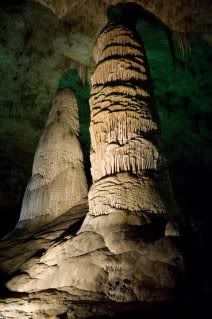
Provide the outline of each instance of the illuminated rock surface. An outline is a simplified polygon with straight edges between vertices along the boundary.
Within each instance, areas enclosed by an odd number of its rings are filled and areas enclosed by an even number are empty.
[[[91,79],[92,86],[90,103],[91,113],[91,124],[90,128],[92,148],[91,155],[91,168],[93,180],[93,184],[89,193],[89,211],[79,232],[82,235],[89,231],[102,235],[107,248],[117,256],[107,268],[109,280],[106,296],[116,301],[157,300],[167,290],[174,288],[176,284],[176,278],[182,270],[182,258],[177,248],[178,239],[173,232],[171,236],[165,237],[166,220],[174,215],[175,206],[170,187],[166,164],[161,152],[159,127],[153,101],[147,61],[142,41],[136,36],[136,32],[119,24],[109,23],[103,30],[97,41],[94,52],[94,57],[97,67]],[[153,270],[157,268],[157,276]],[[156,290],[161,290],[160,296]]]
[[[120,302],[141,301],[160,301],[173,299],[173,293],[183,270],[183,262],[179,247],[180,242],[178,234],[168,232],[165,237],[167,215],[172,214],[170,203],[166,203],[164,192],[164,187],[171,200],[165,161],[158,155],[145,166],[133,166],[131,160],[127,166],[120,166],[120,173],[115,165],[113,174],[102,175],[101,179],[94,174],[94,183],[89,195],[89,203],[90,207],[82,226],[78,228],[76,237],[66,229],[59,242],[54,237],[52,245],[40,254],[36,252],[25,261],[21,262],[11,270],[9,281],[5,280],[7,288],[13,291],[32,293],[48,289],[57,289],[71,294],[77,291],[82,299],[84,294],[92,295],[93,300],[100,297],[106,300],[111,300]],[[133,132],[127,127],[124,143],[129,143],[129,135],[133,144],[135,139],[131,138],[132,133],[138,140],[144,130],[153,130],[157,137],[157,125],[142,126],[142,102],[143,97],[138,94],[135,114],[141,117]],[[114,31],[120,33],[124,32],[136,42],[133,32],[120,26],[109,24],[102,33],[99,39],[108,37],[115,42]],[[91,134],[93,150],[98,158],[98,148],[94,147],[95,136],[99,136],[99,130],[95,131],[95,125],[91,98],[91,130],[93,125],[93,134]],[[111,143],[110,139],[102,140],[96,145],[103,150],[103,159],[105,159],[104,146]],[[151,121],[151,99],[145,105]],[[147,164],[147,152],[142,153],[142,143],[139,151]],[[152,143],[155,153],[160,154],[159,148]],[[8,256],[2,263],[6,269],[8,265]],[[108,82],[103,80],[101,84],[107,89]],[[52,229],[48,225],[43,228],[48,232]],[[122,87],[125,83],[124,75],[120,82]],[[92,162],[92,168],[95,169],[96,161]],[[102,43],[100,40],[97,44],[97,48]],[[112,129],[105,134],[113,133]],[[146,60],[142,63],[146,68]],[[140,90],[144,82],[140,82]],[[160,173],[162,177],[163,184],[160,180]],[[107,189],[109,183],[113,184]],[[103,186],[99,185],[102,180]],[[96,195],[97,201],[93,200]],[[12,264],[15,259],[11,258]],[[141,47],[138,41],[137,46]],[[159,145],[156,138],[156,145]],[[105,44],[109,44],[108,39]],[[40,237],[39,232],[36,236]]]
[[[19,229],[15,229],[12,236],[8,237],[0,242],[0,247],[1,251],[0,262],[1,266],[0,267],[1,272],[11,274],[13,273],[23,265],[25,261],[32,259],[36,262],[37,261],[44,255],[49,248],[55,245],[59,245],[61,242],[66,241],[69,236],[74,236],[79,228],[88,210],[87,204],[87,200],[85,198],[76,206],[57,218],[53,221],[45,226],[39,228],[39,230],[35,229],[30,231]]]
[[[28,232],[17,230],[12,237],[1,242],[0,247],[1,252],[0,261],[1,274],[8,273],[9,278],[18,271],[21,275],[15,278],[9,285],[19,286],[20,290],[26,291],[30,293],[15,293],[6,298],[0,300],[0,316],[5,319],[16,318],[22,319],[60,318],[63,314],[68,318],[94,318],[98,315],[113,317],[117,314],[127,317],[126,310],[130,313],[138,308],[138,314],[142,309],[143,305],[115,303],[111,301],[115,283],[109,287],[108,276],[112,279],[114,274],[123,267],[129,268],[131,264],[139,275],[140,262],[147,261],[147,257],[154,262],[163,255],[163,261],[169,260],[171,266],[171,257],[170,252],[174,253],[170,238],[163,239],[143,250],[143,256],[130,252],[123,254],[115,255],[106,248],[103,238],[96,233],[85,233],[81,235],[76,235],[88,210],[87,200],[83,200],[70,210],[39,230]],[[159,263],[154,276],[159,276],[160,268]],[[160,297],[162,301],[164,296],[159,288]],[[95,285],[92,281],[96,275],[97,280]],[[8,296],[8,292],[4,291],[5,297]],[[110,288],[111,296],[107,295]],[[7,277],[3,280],[7,282]]]
[[[66,89],[58,92],[53,102],[52,108],[49,114],[44,131],[41,137],[35,154],[32,172],[32,176],[29,182],[24,196],[18,228],[30,228],[39,226],[52,220],[62,214],[75,205],[81,199],[87,196],[87,184],[84,170],[83,157],[79,141],[79,125],[77,101],[71,90]]]
[[[160,149],[160,136],[157,117],[152,96],[148,66],[144,46],[128,28],[117,25],[109,24],[99,37],[94,52],[94,57],[97,67],[91,79],[92,86],[90,103],[91,111],[91,122],[90,129],[92,146],[91,161],[91,170],[94,183],[89,195],[90,216],[107,215],[119,208],[132,212],[165,213],[173,213],[174,205],[170,189],[166,165]]]
[[[128,116],[118,117],[111,123],[108,114],[104,116],[103,134],[98,134],[101,130],[94,134],[104,144],[108,125],[112,126],[112,135],[107,137],[107,144],[111,144],[118,138],[118,145],[107,146],[100,150],[101,157],[96,156],[94,151],[92,155],[93,166],[92,171],[95,183],[89,197],[90,205],[89,213],[85,203],[73,208],[48,225],[29,234],[16,231],[15,236],[4,241],[0,244],[1,254],[0,262],[2,274],[9,272],[9,279],[6,275],[4,282],[14,291],[24,291],[0,302],[0,318],[84,318],[99,315],[114,315],[115,308],[124,308],[123,304],[112,303],[112,309],[101,300],[159,300],[167,299],[167,295],[172,296],[172,289],[175,285],[175,278],[182,274],[182,256],[178,249],[179,233],[178,228],[167,220],[167,216],[172,213],[172,197],[169,190],[169,180],[165,170],[161,169],[157,179],[148,172],[157,169],[157,163],[163,162],[159,145],[149,142],[146,134],[144,139],[136,138],[134,142],[133,134],[126,136],[126,127],[137,128],[140,133],[157,130],[157,122],[143,106],[141,115],[136,116],[136,112],[129,112],[130,126],[123,124]],[[87,31],[92,34],[91,29],[97,30],[98,23],[93,21],[90,30],[77,23],[72,24],[86,32],[84,45],[77,47],[83,35],[76,30],[70,34],[70,42],[74,43],[73,47],[58,45],[60,40],[56,40],[56,47],[69,52],[74,59],[89,63],[93,36],[88,36]],[[174,11],[174,17],[166,9],[165,1],[160,2],[164,10],[153,1],[142,1],[146,8],[153,12],[174,29],[185,30],[187,25],[186,21],[186,5],[177,9],[172,3],[169,9]],[[70,1],[53,1],[57,9],[50,8],[60,17],[69,12],[69,21],[91,22],[86,6],[84,6],[85,11],[78,10],[77,5],[71,8]],[[91,100],[97,96],[101,85],[104,89],[104,99],[98,98],[103,108],[107,108],[109,103],[105,99],[112,91],[117,92],[118,103],[123,95],[123,86],[107,87],[102,81],[102,77],[99,73],[94,79],[98,90],[94,88]],[[173,131],[179,132],[181,120],[184,119],[179,107],[175,112],[167,110],[162,114],[170,127],[175,127]],[[151,53],[157,69],[159,62],[160,68],[159,78],[160,88],[167,85],[167,90],[171,90],[172,86],[168,87],[169,82],[164,74],[164,59]],[[127,87],[125,104],[134,105],[127,97],[135,95],[147,97],[145,90]],[[185,120],[185,128],[181,127],[183,133],[176,136],[187,143],[189,136],[184,134],[189,125]],[[207,19],[202,13],[206,7],[202,5],[201,10],[195,6],[200,16],[204,16],[204,23],[199,23],[197,27],[201,29]],[[117,66],[112,63],[104,63],[102,67],[103,75],[109,69]],[[107,48],[102,53],[102,59],[114,54],[114,50]],[[138,74],[143,82],[146,78],[139,73],[146,72],[140,64]],[[103,15],[96,14],[100,26],[104,22]],[[127,63],[123,58],[119,71],[125,69]],[[119,152],[119,143],[128,146]],[[130,54],[139,54],[136,48],[131,49]],[[116,126],[119,120],[123,122],[118,131]],[[87,212],[88,214],[82,228],[79,229]],[[202,67],[198,59],[194,66]],[[162,134],[170,134],[171,130],[164,130]],[[71,62],[61,64],[68,68]],[[134,160],[133,151],[140,160]],[[60,5],[66,7],[69,3],[69,8],[61,9]],[[139,128],[139,116],[143,117]],[[171,149],[170,154],[175,154],[176,150]],[[88,3],[89,9],[93,13],[93,8]],[[81,18],[85,12],[87,20]],[[178,114],[177,125],[174,114]],[[133,72],[127,72],[129,79]],[[100,300],[99,306],[93,300]],[[169,100],[164,92],[164,100]],[[118,176],[108,176],[117,172]],[[142,196],[138,195],[142,186]],[[120,49],[121,55],[127,53]],[[80,15],[74,15],[75,9]],[[116,80],[113,73],[111,79]],[[197,80],[197,88],[201,81]],[[93,302],[85,303],[85,299]],[[108,164],[105,168],[105,158]],[[97,307],[101,308],[98,314]],[[114,97],[112,102],[117,102]],[[140,209],[145,211],[140,214]],[[81,50],[83,54],[77,54]],[[104,210],[100,209],[104,204]],[[169,312],[173,314],[173,308]]]
[[[159,316],[159,318],[170,318],[170,313],[172,313],[172,318],[177,319],[185,314],[195,317],[197,314],[205,314],[207,317],[207,312],[206,308],[200,310],[200,307],[196,305],[185,305],[161,303],[156,304],[135,302],[133,303],[118,303],[101,299],[100,295],[96,300],[91,299],[98,297],[94,294],[82,292],[79,296],[77,290],[73,289],[71,293],[64,292],[55,289],[51,289],[46,291],[28,294],[23,293],[4,300],[0,300],[0,311],[2,319],[44,319],[48,318],[53,319],[58,319],[62,318],[71,319],[95,319],[99,318],[104,319],[108,318],[125,319],[131,318],[135,319],[146,318],[154,318],[155,316]]]

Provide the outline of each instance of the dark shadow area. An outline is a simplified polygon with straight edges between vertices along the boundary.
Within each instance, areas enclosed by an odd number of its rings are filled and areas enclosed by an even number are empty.
[[[211,249],[212,237],[211,194],[211,188],[210,183],[212,176],[211,171],[206,167],[192,163],[188,166],[185,164],[177,162],[174,167],[170,167],[170,171],[172,179],[174,191],[181,214],[180,218],[183,225],[183,235],[186,259],[187,263],[186,269],[187,275],[187,293],[194,299],[198,299],[207,301],[212,295],[212,275],[211,271],[212,267],[212,253]]]
[[[119,4],[109,6],[107,10],[107,14],[108,20],[112,22],[113,21],[117,23],[124,24],[128,27],[135,27],[138,20],[138,19],[142,18],[143,20],[155,25],[162,25],[162,22],[154,15],[150,12],[143,8],[142,5],[136,3],[130,2],[128,3],[117,3]]]
[[[78,110],[80,126],[80,141],[82,148],[84,160],[84,164],[87,181],[90,186],[92,181],[90,170],[90,134],[89,130],[90,120],[90,111],[89,104],[90,90],[90,86],[88,80],[86,82],[84,86],[78,75],[77,69],[71,69],[66,71],[60,81],[58,89],[59,90],[66,88],[72,89],[77,99],[78,105]]]
[[[23,183],[23,181],[15,180],[14,178],[14,183],[12,186],[7,183],[4,183],[2,178],[1,182],[2,182],[0,186],[0,211],[2,218],[1,224],[0,227],[0,239],[13,229],[18,221],[20,213],[22,202],[23,197],[26,185],[21,183]],[[1,146],[0,149],[1,151]]]

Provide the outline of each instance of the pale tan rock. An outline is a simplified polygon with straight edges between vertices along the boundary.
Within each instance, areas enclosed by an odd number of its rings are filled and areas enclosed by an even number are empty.
[[[116,210],[143,211],[168,214],[174,208],[174,204],[167,174],[166,164],[161,151],[159,125],[152,95],[148,66],[143,43],[131,30],[119,24],[109,23],[98,38],[94,52],[95,60],[97,67],[91,79],[92,88],[90,101],[91,117],[91,123],[90,127],[92,148],[91,157],[91,171],[94,183],[89,194],[89,210],[91,215],[96,216],[110,213]],[[169,198],[169,204],[167,208],[167,198]]]
[[[53,239],[51,243],[43,253],[32,255],[14,268],[6,282],[6,287],[10,290],[23,293],[27,292],[32,300],[37,292],[43,292],[47,289],[63,291],[62,305],[67,292],[71,294],[75,291],[81,300],[87,296],[96,300],[100,295],[102,299],[120,302],[170,300],[183,273],[183,258],[179,247],[180,239],[177,233],[170,235],[167,220],[174,210],[174,201],[172,196],[166,164],[161,152],[159,128],[151,97],[150,81],[147,75],[146,83],[139,81],[128,83],[128,77],[124,78],[124,68],[121,79],[118,74],[116,82],[116,70],[113,64],[113,89],[110,81],[103,81],[99,84],[95,83],[92,89],[91,105],[91,131],[92,153],[91,157],[92,171],[94,181],[89,194],[89,210],[81,227],[76,227],[74,231],[69,228],[59,237]],[[96,51],[97,57],[104,51],[100,44],[104,43],[109,46],[109,38],[114,47],[115,39],[111,39],[111,29],[122,31],[122,27],[114,24],[108,24],[100,36]],[[133,31],[127,30],[128,36],[133,41],[137,41]],[[143,53],[144,49],[139,42],[137,45]],[[145,57],[143,65],[147,70],[147,62]],[[129,60],[129,68],[133,68],[133,62]],[[46,232],[52,228],[45,225]],[[129,157],[129,161],[124,162],[125,156]],[[113,58],[110,51],[108,59]],[[107,38],[107,31],[110,32],[110,37]],[[4,263],[8,266],[8,258]],[[107,123],[107,118],[106,113],[110,117]],[[101,79],[101,74],[95,77]],[[16,248],[10,254],[15,254]],[[104,94],[101,98],[101,89]],[[145,164],[141,165],[144,158]],[[19,257],[15,256],[12,261]],[[115,94],[117,84],[117,95]],[[24,309],[28,306],[26,302]],[[97,68],[96,73],[101,69]],[[98,54],[98,44],[100,49]]]
[[[95,61],[98,65],[91,79],[92,87],[90,103],[91,115],[91,123],[90,127],[92,148],[91,155],[91,170],[94,182],[89,193],[89,211],[78,234],[82,235],[88,232],[100,234],[105,241],[105,245],[112,255],[108,260],[101,260],[101,265],[106,265],[109,282],[104,291],[109,298],[119,301],[143,300],[160,297],[153,294],[158,289],[174,289],[177,284],[177,274],[183,273],[183,260],[181,252],[177,247],[178,234],[168,235],[167,220],[175,214],[175,202],[172,194],[166,162],[162,154],[160,142],[160,131],[157,114],[155,110],[147,61],[143,44],[136,35],[135,31],[114,23],[109,23],[103,30],[98,39],[94,51]],[[119,56],[120,43],[124,49]],[[100,256],[95,255],[96,262]]]
[[[15,314],[18,309],[24,313],[38,311],[38,304],[46,311],[51,309],[49,316],[58,313],[50,305],[55,295],[62,296],[59,304],[63,304],[64,299],[70,302],[74,300],[113,300],[121,302],[136,300],[163,300],[170,298],[176,279],[176,269],[182,269],[182,259],[178,251],[174,237],[164,238],[165,223],[153,240],[147,235],[148,241],[147,243],[143,232],[135,226],[151,225],[151,216],[131,213],[125,211],[98,217],[102,219],[100,229],[98,223],[98,218],[94,218],[97,224],[92,223],[92,229],[83,232],[76,236],[75,235],[87,211],[86,202],[81,202],[69,212],[60,216],[52,222],[39,230],[29,233],[17,232],[13,238],[2,241],[0,247],[1,251],[0,266],[1,272],[10,269],[10,279],[6,285],[10,290],[29,293],[25,301],[24,294],[15,301],[17,309],[13,308],[8,299],[0,302],[0,315],[13,310]],[[48,289],[47,305],[41,303]],[[30,304],[35,302],[37,306],[30,308]],[[102,234],[97,234],[96,230]],[[28,300],[32,300],[29,305]],[[105,227],[102,226],[105,221]]]
[[[48,249],[64,240],[69,236],[73,237],[76,233],[81,225],[84,218],[88,210],[87,199],[83,199],[73,208],[69,210],[63,214],[59,216],[49,223],[43,226],[38,229],[16,229],[4,239],[0,241],[0,272],[11,274],[15,273],[26,261],[35,258],[36,262],[40,259],[38,257],[43,255]]]
[[[35,154],[32,172],[32,176],[29,182],[24,196],[18,228],[29,227],[34,227],[48,222],[62,214],[75,205],[81,199],[87,196],[87,184],[84,169],[82,152],[78,138],[79,132],[79,126],[77,102],[73,92],[68,89],[58,92],[54,100],[53,105],[48,117],[44,131],[41,137]]]
[[[66,292],[55,289],[29,294],[22,294],[14,296],[10,298],[0,300],[0,315],[1,319],[57,319],[64,316],[70,319],[75,319],[96,318],[96,315],[112,316],[123,307],[104,300],[103,299],[102,295],[80,291],[74,288],[70,288],[68,293]]]
[[[27,294],[16,294],[16,295],[6,299],[0,300],[0,311],[1,319],[58,319],[64,317],[68,319],[77,319],[113,318],[119,317],[128,318],[136,318],[139,313],[148,315],[150,305],[143,303],[132,303],[114,302],[109,300],[105,300],[102,295],[92,293],[88,293],[72,288],[69,293],[55,289]],[[158,313],[159,310],[160,315],[166,318],[170,315],[170,308],[167,304],[163,305],[159,304],[151,305],[151,313]],[[173,312],[180,305],[174,306],[172,303],[171,308]],[[161,309],[167,309],[164,311]]]
[[[132,212],[138,212],[142,211],[151,212],[157,214],[167,214],[173,207],[170,198],[172,194],[163,180],[163,176],[149,176],[147,172],[140,175],[133,175],[126,172],[117,174],[114,176],[108,176],[96,182],[92,187],[89,194],[89,207],[91,216],[106,215],[118,210],[128,210]]]

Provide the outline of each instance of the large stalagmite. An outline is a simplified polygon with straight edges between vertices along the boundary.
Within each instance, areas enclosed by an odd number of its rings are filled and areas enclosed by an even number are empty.
[[[155,107],[147,59],[143,43],[134,27],[111,22],[103,30],[98,38],[94,52],[94,57],[97,67],[91,79],[92,88],[90,101],[91,117],[90,129],[92,146],[91,157],[93,184],[89,194],[89,211],[79,233],[93,232],[102,236],[109,251],[117,256],[116,265],[107,266],[109,281],[107,295],[118,301],[124,301],[150,299],[159,299],[165,293],[172,291],[177,284],[177,279],[183,268],[182,256],[177,247],[179,233],[167,231],[170,226],[167,220],[172,219],[175,213],[175,204],[171,190],[166,162],[163,156],[160,143],[160,131],[158,117]]]
[[[6,285],[10,290],[30,293],[50,289],[58,289],[82,298],[103,299],[121,302],[166,300],[173,297],[179,279],[183,274],[183,260],[179,245],[180,241],[179,234],[173,227],[169,220],[174,212],[174,204],[166,164],[161,152],[158,122],[154,107],[147,62],[144,47],[133,28],[110,22],[103,30],[98,38],[94,54],[97,67],[91,80],[92,86],[92,95],[90,100],[91,114],[91,124],[90,128],[92,145],[91,157],[93,184],[89,194],[89,210],[82,225],[75,236],[75,231],[70,228],[52,242],[51,247],[40,254],[32,255],[24,262],[20,262],[13,270]],[[13,244],[8,241],[8,254],[10,262],[17,259],[13,251]],[[37,233],[38,240],[46,236],[50,228]],[[8,265],[8,259],[2,261],[2,267]],[[55,228],[59,221],[55,221]]]
[[[77,101],[73,92],[69,89],[65,89],[58,92],[55,98],[47,120],[45,128],[40,140],[35,154],[32,173],[32,176],[29,182],[25,193],[21,211],[20,220],[17,226],[19,228],[30,228],[39,226],[52,220],[62,214],[75,205],[78,201],[87,196],[87,184],[84,171],[83,156],[78,138],[79,134],[79,125]]]
[[[94,52],[94,56],[97,67],[91,79],[92,89],[90,102],[91,114],[91,124],[90,128],[92,145],[91,161],[92,165],[92,174],[94,183],[89,194],[89,212],[82,229],[90,229],[103,233],[107,237],[106,230],[108,220],[110,224],[117,214],[125,216],[126,224],[137,221],[138,225],[148,222],[155,218],[163,219],[174,213],[175,206],[170,187],[166,163],[162,154],[160,144],[160,133],[157,114],[155,109],[147,60],[143,43],[138,37],[135,32],[126,27],[109,23],[99,37]],[[93,218],[102,215],[106,215],[105,221],[102,223]],[[108,236],[111,236],[109,224]],[[108,214],[114,214],[110,218]]]

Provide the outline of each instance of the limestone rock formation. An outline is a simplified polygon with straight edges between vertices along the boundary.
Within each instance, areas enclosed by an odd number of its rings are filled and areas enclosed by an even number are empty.
[[[82,152],[78,138],[79,132],[79,126],[77,102],[73,93],[69,88],[58,92],[53,102],[53,105],[48,117],[44,131],[41,137],[35,154],[31,179],[28,184],[23,201],[20,218],[17,228],[31,228],[49,222],[65,212],[76,204],[81,199],[87,196],[87,184],[84,169]]]
[[[183,263],[182,256],[176,245],[178,233],[166,231],[166,220],[172,217],[175,211],[175,205],[171,191],[166,163],[160,145],[160,133],[157,115],[155,109],[147,60],[143,43],[136,34],[136,30],[114,23],[109,23],[103,30],[98,39],[94,52],[94,56],[97,67],[91,79],[92,87],[90,103],[91,111],[91,124],[90,128],[92,147],[91,157],[93,184],[89,194],[89,211],[79,233],[93,232],[101,235],[109,251],[120,258],[117,266],[113,264],[109,273],[109,287],[106,294],[116,301],[127,301],[160,298],[156,292],[157,288],[161,291],[174,288],[177,283],[177,277],[183,269]],[[154,267],[158,269],[155,278]]]
[[[60,318],[75,319],[89,319],[103,316],[105,318],[113,318],[116,313],[125,313],[126,309],[126,305],[102,300],[100,296],[90,293],[78,294],[79,292],[75,289],[70,293],[54,289],[30,294],[23,294],[20,296],[14,296],[0,301],[0,313],[1,319],[47,319],[45,318],[54,319]],[[127,310],[131,310],[129,306]]]
[[[70,128],[73,134],[67,143],[68,147],[77,144],[78,123],[72,119],[77,117],[60,106],[56,100],[48,119],[46,129],[40,143],[41,149],[37,152],[34,172],[25,197],[25,203],[33,212],[28,220],[28,210],[22,210],[22,220],[11,236],[0,242],[0,291],[10,298],[0,299],[0,318],[38,319],[45,318],[95,318],[99,315],[112,316],[116,307],[124,308],[123,302],[140,301],[158,301],[170,299],[174,296],[176,286],[183,276],[183,259],[180,247],[181,243],[180,232],[176,224],[170,220],[175,208],[166,165],[161,148],[158,119],[154,108],[147,61],[143,44],[134,31],[125,26],[110,23],[101,33],[95,49],[94,55],[97,68],[92,78],[91,115],[91,126],[92,148],[91,155],[93,183],[89,196],[89,211],[85,200],[75,203],[75,191],[80,179],[70,165],[70,176],[68,166],[73,162],[78,164],[83,173],[81,153],[78,153],[78,161],[73,161],[78,152],[67,153],[71,160],[61,157],[68,133],[68,125],[73,124]],[[53,1],[37,0],[48,6],[60,17],[65,16],[61,21],[68,29],[77,31],[70,34],[68,45],[64,47],[64,52],[87,66],[91,63],[89,53],[93,42],[92,29],[98,30],[98,26],[104,22],[107,5],[118,1],[92,1],[57,0]],[[181,32],[204,29],[210,13],[206,17],[202,13],[207,6],[196,7],[198,0],[190,1],[186,7],[181,0],[169,3],[163,0],[137,0],[142,4],[174,30]],[[54,186],[59,199],[64,198],[71,200],[67,206],[77,205],[65,213],[60,209],[67,201],[57,202],[57,196],[48,197],[56,205],[50,206],[51,216],[42,214],[41,210],[34,210],[35,202],[48,202],[40,194],[53,194]],[[49,163],[44,155],[48,141],[53,138],[48,150],[54,160]],[[62,40],[56,39],[52,55],[61,47]],[[76,181],[69,190],[66,178],[74,176]],[[55,137],[63,141],[58,151],[53,144]],[[94,5],[98,7],[101,14],[93,14]],[[65,189],[74,194],[71,198],[66,197]],[[69,68],[69,60],[63,66]],[[187,14],[192,6],[192,14]],[[30,33],[26,33],[26,39],[30,37]],[[44,60],[41,67],[47,64]],[[46,170],[46,165],[52,169]],[[102,307],[99,313],[97,307]],[[108,303],[113,306],[107,308]]]
[[[90,128],[92,145],[91,163],[94,183],[89,195],[89,207],[91,216],[106,215],[117,210],[127,210],[131,212],[136,212],[144,211],[149,213],[162,214],[173,213],[174,205],[170,187],[166,164],[161,151],[158,120],[155,110],[152,95],[148,66],[143,43],[136,38],[132,31],[123,26],[115,25],[111,23],[104,30],[98,39],[94,55],[97,68],[91,80],[92,88],[90,103],[91,109],[91,124]]]
[[[90,102],[91,109],[92,171],[94,182],[89,195],[89,210],[81,227],[78,224],[76,237],[68,229],[58,238],[53,237],[52,244],[40,253],[36,249],[27,259],[15,262],[22,254],[15,255],[20,248],[10,250],[9,255],[1,262],[3,270],[8,268],[8,258],[15,266],[11,270],[10,276],[5,282],[7,289],[21,293],[29,293],[27,298],[33,300],[35,294],[50,289],[64,292],[61,302],[63,305],[67,296],[65,292],[71,296],[76,295],[94,300],[111,300],[120,302],[143,301],[160,301],[172,298],[177,284],[183,273],[183,259],[181,254],[179,233],[170,230],[170,222],[166,223],[173,211],[174,205],[165,162],[161,152],[157,117],[154,110],[147,63],[143,45],[133,30],[117,24],[109,23],[102,32],[97,42],[94,56],[98,64],[92,80],[92,96]],[[6,313],[9,306],[4,303],[2,312]],[[117,49],[122,46],[121,54],[117,56]],[[46,233],[51,229],[50,225],[45,225]],[[128,54],[132,47],[137,53]],[[101,66],[108,63],[103,72]],[[74,207],[71,212],[78,211]],[[8,245],[4,241],[3,248]],[[31,241],[25,237],[26,242]]]
[[[24,231],[21,229],[15,229],[12,236],[6,238],[0,241],[0,247],[1,252],[0,259],[0,274],[7,273],[9,276],[14,273],[28,260],[33,259],[36,261],[50,249],[54,246],[60,245],[62,242],[67,240],[69,236],[73,237],[79,229],[88,210],[87,199],[83,199],[75,206],[46,225],[44,225],[38,229],[33,229],[29,232],[28,230]]]

